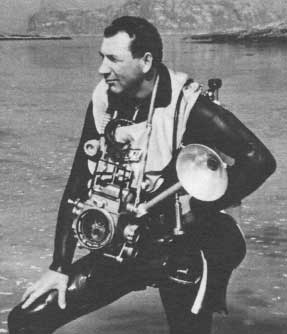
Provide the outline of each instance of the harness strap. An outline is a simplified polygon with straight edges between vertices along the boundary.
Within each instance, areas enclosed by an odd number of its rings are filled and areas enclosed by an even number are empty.
[[[174,120],[173,125],[174,123],[173,130],[173,135],[172,152],[172,156],[174,156],[177,150],[177,141],[178,123],[179,117],[180,107],[184,93],[183,94],[183,89],[193,82],[193,79],[189,78],[185,83],[183,86],[183,87],[180,92],[176,105],[176,107],[174,115]]]
[[[142,184],[144,177],[147,161],[148,152],[150,141],[151,134],[152,130],[152,120],[155,110],[155,100],[157,92],[159,81],[159,75],[157,75],[155,81],[154,87],[152,93],[151,100],[149,108],[149,112],[147,121],[146,125],[147,135],[143,154],[141,166],[139,174],[138,182],[136,192],[135,206],[137,206],[140,202],[140,197],[142,188]]]
[[[184,87],[188,86],[189,84],[193,82],[193,80],[192,79],[188,79],[183,86],[183,87],[180,92],[176,105],[176,107],[174,115],[173,130],[172,151],[172,156],[174,157],[176,153],[177,149],[177,140],[178,124],[180,109],[180,107],[184,93],[183,92]],[[182,225],[182,208],[178,193],[177,191],[174,195],[175,220],[174,234],[176,235],[180,235],[184,234],[184,231]]]

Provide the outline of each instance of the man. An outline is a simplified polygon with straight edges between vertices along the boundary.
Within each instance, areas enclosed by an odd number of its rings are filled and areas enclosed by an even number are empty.
[[[173,72],[162,64],[162,41],[155,27],[143,18],[125,16],[115,20],[105,30],[100,52],[102,62],[98,72],[104,77],[94,91],[92,101],[88,107],[83,130],[69,179],[60,206],[56,231],[53,261],[47,273],[25,292],[21,302],[9,315],[9,334],[50,333],[70,321],[110,303],[131,291],[143,289],[148,285],[158,285],[171,333],[210,333],[213,312],[225,310],[225,292],[232,271],[242,260],[245,254],[245,242],[233,219],[220,211],[239,201],[258,188],[275,169],[275,160],[265,146],[233,115],[201,94],[198,86],[189,80],[186,74]],[[223,196],[213,201],[206,201],[194,198],[189,199],[189,208],[182,212],[183,224],[170,240],[172,245],[166,248],[174,250],[166,257],[167,263],[159,257],[158,262],[149,260],[154,258],[154,254],[149,257],[149,247],[143,247],[147,260],[117,261],[94,251],[71,265],[77,241],[71,226],[75,217],[72,211],[78,197],[83,203],[89,198],[90,180],[95,171],[100,154],[107,149],[106,155],[119,163],[123,163],[122,152],[140,153],[137,160],[129,160],[132,170],[132,186],[135,190],[134,199],[142,201],[143,197],[147,200],[159,194],[175,181],[174,161],[180,147],[192,143],[201,144],[215,149],[227,162],[228,186]],[[133,242],[142,219],[151,220],[149,228],[151,234],[177,230],[172,227],[176,218],[174,202],[178,203],[180,192],[160,203],[148,214],[126,224],[123,233],[127,242]],[[195,276],[189,280],[184,276],[184,270],[176,270],[182,265]],[[155,233],[153,229],[157,223],[160,227]],[[201,289],[205,278],[204,294]],[[169,274],[162,268],[167,265]],[[220,163],[221,157],[215,163]]]

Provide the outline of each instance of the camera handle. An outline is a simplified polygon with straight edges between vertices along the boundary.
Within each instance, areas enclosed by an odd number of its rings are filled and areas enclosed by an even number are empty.
[[[211,101],[212,101],[217,104],[220,104],[219,99],[219,90],[222,86],[222,80],[219,78],[212,78],[208,80],[208,85],[209,89],[207,90],[207,94]]]
[[[114,255],[107,253],[103,253],[104,256],[116,260],[117,262],[122,263],[126,257],[136,257],[138,253],[138,252],[135,246],[136,242],[135,243],[131,243],[125,242],[122,247],[118,255]]]

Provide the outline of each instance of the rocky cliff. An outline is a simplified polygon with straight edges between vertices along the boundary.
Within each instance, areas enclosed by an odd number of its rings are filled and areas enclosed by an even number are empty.
[[[266,0],[204,0],[128,0],[120,8],[117,4],[94,10],[72,9],[62,10],[50,8],[43,8],[29,19],[28,29],[28,33],[47,34],[51,35],[66,34],[93,34],[102,33],[103,28],[114,18],[123,15],[136,15],[145,17],[155,24],[161,32],[198,34],[199,33],[209,33],[217,31],[227,31],[243,29],[248,29],[258,24],[263,25],[282,20],[286,17],[287,11],[287,6],[286,1],[277,0],[275,4]]]
[[[256,26],[249,29],[242,29],[230,31],[226,31],[206,33],[189,34],[183,38],[186,40],[200,42],[223,43],[252,42],[278,42],[287,41],[287,22],[277,22],[262,26]]]

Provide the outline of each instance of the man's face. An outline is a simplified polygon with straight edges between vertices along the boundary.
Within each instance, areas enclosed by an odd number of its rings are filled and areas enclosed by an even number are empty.
[[[101,47],[100,54],[102,58],[102,63],[99,68],[99,72],[104,78],[109,87],[110,91],[117,94],[124,93],[131,95],[136,95],[144,76],[143,67],[143,58],[133,58],[129,47],[132,40],[126,32],[120,32],[111,37],[104,38]]]

